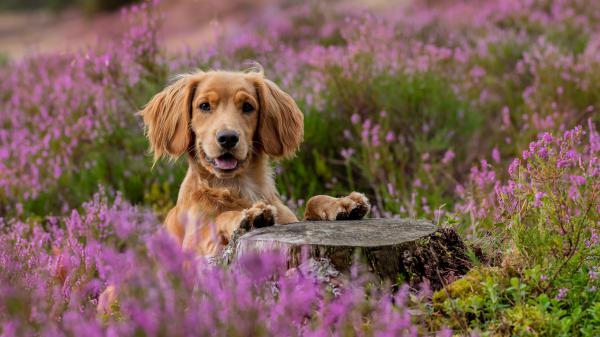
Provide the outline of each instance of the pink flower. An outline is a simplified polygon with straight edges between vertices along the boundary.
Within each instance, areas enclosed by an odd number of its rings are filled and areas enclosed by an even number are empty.
[[[581,186],[585,184],[586,182],[586,178],[580,175],[572,175],[569,177],[571,182],[576,186]]]
[[[394,185],[395,184],[389,183],[388,182],[387,187],[388,192],[391,196],[395,196],[396,194],[396,189]]]
[[[511,124],[510,115],[510,109],[506,106],[504,106],[501,111],[502,119],[502,123],[504,128],[508,128]]]
[[[493,147],[495,148],[492,151],[492,158],[496,163],[500,163],[501,159],[500,154],[500,152],[497,147]]]
[[[479,66],[475,66],[475,67],[471,69],[470,75],[475,78],[480,78],[484,76],[485,76],[486,72],[483,68]]]
[[[447,150],[444,155],[442,161],[443,164],[445,165],[449,164],[450,160],[451,162],[454,157],[455,157],[455,153],[451,150]]]
[[[543,192],[536,192],[535,195],[534,202],[534,206],[536,207],[540,207],[542,203],[541,201],[542,199],[545,195]]]
[[[568,289],[566,288],[560,288],[557,295],[555,297],[556,300],[561,300],[565,298],[568,293]]]
[[[597,245],[600,241],[600,236],[597,231],[593,228],[591,229],[590,230],[590,238],[585,241],[585,245],[589,248]]]
[[[345,148],[341,150],[340,153],[343,158],[347,160],[348,159],[354,155],[355,151],[353,148]]]
[[[395,140],[395,136],[393,132],[394,131],[388,131],[385,138],[386,142],[389,143],[393,142]]]
[[[422,183],[420,179],[419,178],[415,178],[413,182],[413,186],[417,188],[422,187]]]

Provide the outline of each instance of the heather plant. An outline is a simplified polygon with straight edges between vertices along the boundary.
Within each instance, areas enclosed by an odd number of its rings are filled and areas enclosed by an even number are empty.
[[[154,181],[174,181],[182,170],[157,170],[150,175],[145,142],[140,125],[135,117],[135,112],[166,79],[167,67],[162,60],[156,39],[158,16],[149,4],[143,4],[125,13],[131,22],[131,28],[116,42],[107,41],[104,46],[68,55],[38,55],[14,61],[2,68],[2,96],[0,114],[2,129],[0,133],[0,202],[0,214],[19,215],[57,213],[64,212],[90,198],[100,183],[123,192],[128,199],[136,202],[143,201],[145,193],[149,195]]]
[[[121,37],[76,52],[33,56],[0,62],[0,288],[0,332],[4,335],[243,335],[334,336],[451,335],[446,325],[460,334],[598,336],[600,311],[598,289],[599,242],[598,145],[600,2],[589,0],[564,1],[556,0],[492,1],[419,1],[375,14],[342,4],[288,3],[255,17],[237,32],[216,29],[216,44],[169,54],[158,39],[161,16],[153,3],[142,3],[123,12],[129,27]],[[305,142],[296,158],[275,164],[278,188],[291,207],[301,213],[305,198],[318,193],[334,195],[356,190],[365,191],[373,202],[374,217],[424,217],[459,230],[470,246],[481,248],[484,258],[465,276],[432,295],[397,286],[397,292],[375,287],[364,274],[351,275],[340,289],[320,282],[304,268],[288,272],[280,255],[252,256],[225,270],[182,252],[160,229],[161,216],[173,205],[185,168],[184,161],[152,164],[136,112],[176,74],[197,68],[243,69],[249,60],[261,62],[269,76],[294,97],[305,114]],[[96,315],[98,294],[109,284],[117,285],[119,301],[112,314]],[[108,191],[93,197],[101,185]]]
[[[600,262],[598,241],[600,192],[598,154],[600,137],[590,119],[587,133],[580,127],[566,131],[560,137],[544,133],[523,152],[521,158],[514,159],[508,170],[509,179],[504,183],[496,179],[496,174],[486,161],[472,169],[468,187],[459,189],[465,201],[457,206],[458,213],[469,226],[467,230],[480,242],[485,242],[489,255],[497,255],[499,268],[482,268],[471,271],[466,278],[450,286],[446,292],[440,292],[433,297],[440,311],[449,316],[456,325],[468,330],[473,328],[501,333],[532,335],[592,336],[598,334],[598,282],[597,267]]]
[[[97,335],[242,336],[318,336],[322,335],[337,336],[414,336],[427,331],[418,316],[411,314],[408,307],[408,289],[404,288],[396,294],[368,286],[369,277],[357,271],[346,280],[344,286],[335,291],[308,268],[302,267],[287,271],[287,261],[277,253],[245,256],[228,269],[224,269],[181,249],[160,227],[152,214],[132,207],[118,196],[111,203],[105,195],[98,194],[79,211],[73,211],[70,216],[49,218],[42,222],[2,221],[0,268],[0,318],[2,334],[7,336],[46,335],[57,336],[91,334]],[[110,313],[99,315],[95,312],[98,296],[108,283],[118,288],[118,302]]]
[[[506,159],[514,156],[541,131],[557,132],[574,126],[593,115],[597,101],[592,83],[598,82],[585,78],[595,76],[593,57],[594,40],[591,27],[595,27],[592,3],[584,2],[579,6],[558,2],[546,13],[546,3],[539,2],[507,4],[491,1],[475,8],[470,4],[421,8],[418,4],[411,8],[412,17],[401,14],[379,17],[363,13],[350,13],[344,24],[334,23],[304,39],[304,44],[285,36],[294,30],[275,21],[274,31],[253,37],[245,34],[232,49],[222,48],[218,51],[235,59],[238,46],[252,51],[252,56],[268,67],[286,75],[278,79],[301,101],[314,133],[307,133],[304,151],[296,161],[281,166],[287,177],[279,183],[292,199],[303,199],[308,194],[324,192],[319,187],[342,194],[352,186],[360,186],[376,198],[379,214],[425,214],[433,217],[441,204],[451,205],[453,185],[465,179],[471,163],[492,153],[494,161],[508,166]],[[398,141],[400,150],[387,151],[383,157],[402,166],[417,161],[412,167],[402,168],[402,176],[391,178],[388,166],[379,175],[369,171],[370,166],[381,167],[374,157],[383,155],[374,143],[356,144],[361,137],[352,124],[352,116],[357,115],[375,125],[382,111],[389,117],[376,131],[384,136],[399,135],[408,139]],[[550,22],[560,27],[555,28],[589,34],[590,38],[581,43],[585,48],[571,48],[568,38],[550,38],[559,35],[540,28],[540,24]],[[306,165],[318,173],[319,183],[312,180],[303,189],[290,181],[306,181]],[[538,29],[520,30],[510,24],[515,16]],[[474,16],[461,16],[465,21],[451,21],[452,15],[463,10],[473,12]],[[332,145],[321,131],[326,129],[343,141]],[[419,130],[424,139],[410,137],[412,129]],[[389,198],[389,191],[397,191],[403,198]],[[322,44],[321,40],[334,37],[336,43]],[[419,158],[426,158],[431,162],[421,167]],[[347,158],[355,153],[370,153],[366,156]],[[438,165],[447,161],[450,156],[450,165]],[[478,27],[470,32],[464,28]],[[423,101],[412,102],[406,98]]]
[[[64,177],[58,180],[50,174],[11,164],[6,173],[17,176],[3,184],[5,202],[24,205],[25,211],[39,214],[68,208],[89,198],[99,181],[123,192],[131,201],[159,203],[167,208],[176,191],[170,186],[181,178],[183,168],[158,165],[154,174],[148,174],[140,129],[133,115],[166,81],[168,75],[196,68],[243,68],[247,58],[259,61],[267,69],[267,73],[296,98],[306,114],[307,132],[303,150],[295,161],[280,164],[280,190],[295,204],[315,193],[343,193],[352,188],[362,188],[377,200],[377,214],[418,214],[435,217],[443,204],[451,209],[454,184],[463,180],[473,162],[490,154],[504,165],[540,131],[554,132],[572,127],[591,116],[597,108],[595,87],[597,70],[594,4],[586,1],[576,4],[565,2],[548,3],[535,1],[526,4],[486,1],[481,7],[466,3],[425,7],[419,1],[404,10],[383,16],[311,3],[299,6],[286,5],[284,14],[290,18],[282,21],[277,14],[254,18],[253,29],[232,35],[222,32],[216,45],[168,57],[156,41],[159,16],[149,5],[136,6],[127,16],[135,19],[121,42],[109,43],[93,54],[89,52],[65,57],[101,65],[95,74],[74,69],[84,79],[72,82],[84,85],[89,77],[91,92],[101,90],[105,107],[94,105],[92,112],[110,120],[97,130],[102,136],[84,149],[80,142],[73,148],[92,158],[82,158],[76,153],[63,160],[52,158],[51,171]],[[382,144],[393,135],[400,137],[389,146],[373,146],[373,142],[364,142],[352,122],[353,114],[378,126]],[[540,28],[548,22],[554,30],[573,31],[586,37],[579,48],[574,48],[558,33]],[[395,177],[389,176],[390,166],[375,173],[372,168],[375,155],[404,166]],[[27,112],[27,101],[18,100],[2,111],[15,111],[31,125],[36,125]],[[31,77],[21,79],[22,93],[38,79]],[[23,72],[6,66],[7,77],[19,78]],[[474,13],[457,21],[451,19],[456,11]],[[123,148],[122,153],[108,158],[106,148]],[[61,65],[44,65],[40,58],[39,66],[59,73]],[[23,152],[11,145],[11,159]],[[84,186],[63,194],[64,186]],[[66,109],[72,114],[82,113],[80,107]],[[518,23],[532,29],[519,30],[513,23]],[[331,145],[330,136],[342,140]],[[7,82],[8,97],[14,84]],[[44,87],[41,92],[51,92],[54,88]],[[385,121],[378,117],[382,111],[386,113]],[[88,172],[80,167],[96,167]],[[365,155],[348,157],[351,152]],[[429,162],[421,166],[421,157]],[[50,192],[40,196],[42,188]],[[49,197],[61,193],[61,198]]]

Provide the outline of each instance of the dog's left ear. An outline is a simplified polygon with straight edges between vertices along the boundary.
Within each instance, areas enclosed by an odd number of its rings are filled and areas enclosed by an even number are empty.
[[[258,136],[264,151],[273,158],[284,158],[292,156],[298,149],[303,140],[304,133],[303,114],[293,99],[273,82],[258,75],[255,79],[255,85],[259,99],[260,108],[259,111],[259,117]]]

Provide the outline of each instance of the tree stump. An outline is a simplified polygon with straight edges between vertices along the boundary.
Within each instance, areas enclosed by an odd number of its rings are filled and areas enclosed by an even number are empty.
[[[401,280],[415,286],[426,280],[433,289],[437,289],[467,272],[471,266],[465,245],[453,229],[437,227],[425,220],[403,219],[364,219],[351,221],[310,221],[255,229],[242,235],[235,233],[224,255],[224,260],[228,263],[248,253],[268,251],[281,251],[287,256],[289,268],[298,267],[307,257],[319,260],[325,258],[340,272],[347,273],[352,265],[357,259],[366,265],[368,269],[382,280],[396,281]]]

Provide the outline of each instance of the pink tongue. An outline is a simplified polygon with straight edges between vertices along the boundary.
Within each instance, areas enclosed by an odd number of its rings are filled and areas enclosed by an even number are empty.
[[[235,158],[231,157],[227,156],[229,157],[219,157],[215,159],[216,164],[219,169],[228,170],[236,168],[237,164],[237,160]]]

